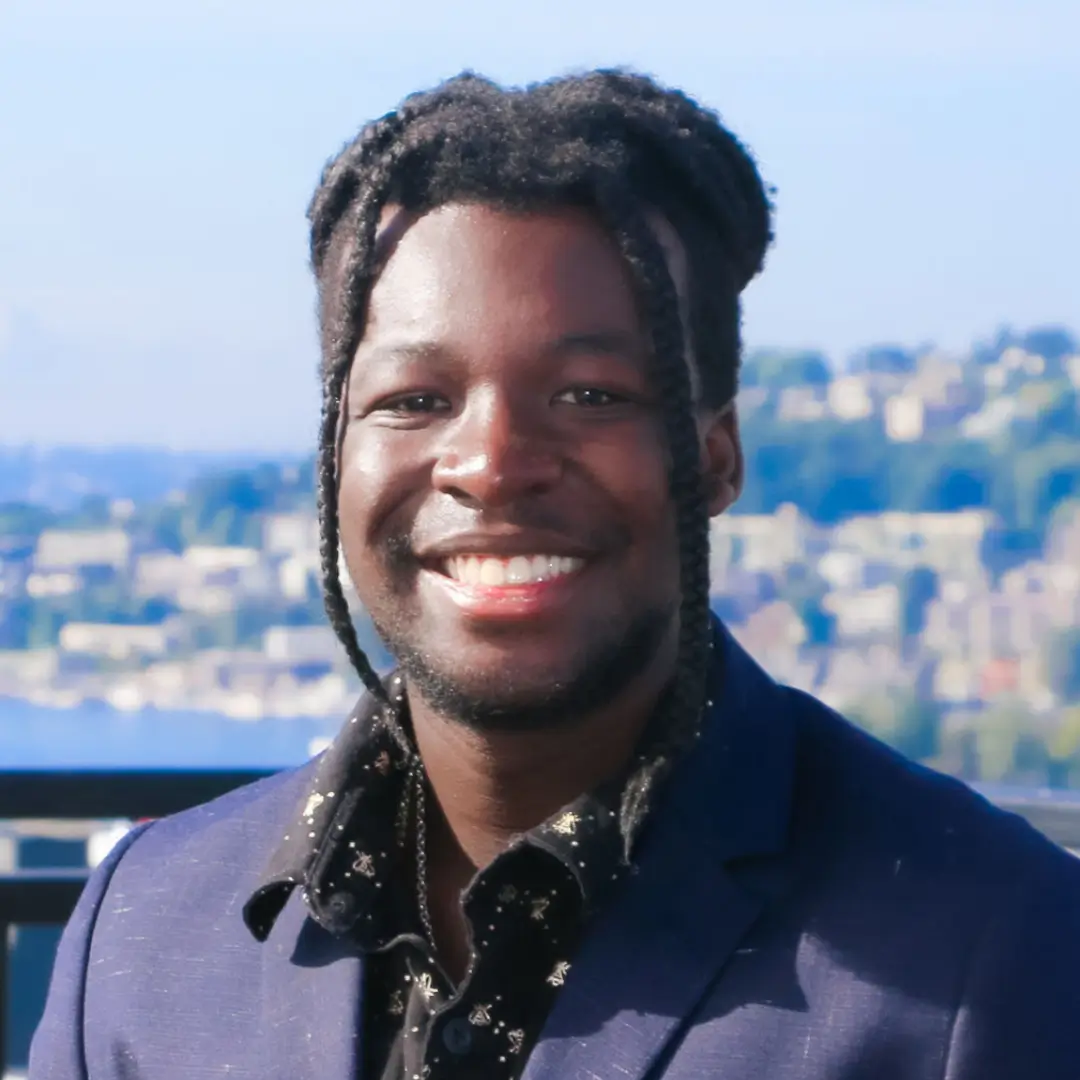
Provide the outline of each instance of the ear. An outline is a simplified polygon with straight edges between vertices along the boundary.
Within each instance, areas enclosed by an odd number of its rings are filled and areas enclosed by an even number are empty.
[[[732,402],[720,409],[700,409],[698,416],[699,442],[701,450],[701,463],[710,517],[715,517],[726,511],[739,497],[743,488],[745,470],[736,405]]]

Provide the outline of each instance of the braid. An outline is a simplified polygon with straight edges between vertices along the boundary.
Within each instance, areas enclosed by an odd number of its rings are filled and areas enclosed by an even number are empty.
[[[704,405],[723,406],[735,396],[740,356],[739,293],[760,270],[772,238],[770,197],[748,152],[715,115],[683,94],[627,71],[603,70],[510,91],[468,72],[428,92],[409,96],[396,111],[371,124],[327,166],[309,208],[311,256],[320,292],[323,400],[318,479],[321,555],[327,613],[366,687],[385,701],[385,692],[358,644],[339,576],[338,447],[350,363],[363,332],[368,294],[377,269],[376,234],[382,208],[391,203],[416,214],[454,200],[483,202],[514,211],[529,211],[569,204],[589,206],[602,219],[634,275],[652,344],[650,373],[663,407],[669,478],[679,546],[680,586],[678,657],[675,676],[663,699],[653,745],[643,749],[624,792],[619,815],[627,854],[659,783],[698,731],[705,693],[711,643],[708,512],[699,462],[693,382],[687,359],[693,347]],[[679,298],[662,247],[647,221],[650,210],[666,216],[685,248],[689,267],[689,327],[684,327]]]
[[[337,348],[331,352],[323,366],[323,404],[319,438],[317,483],[320,548],[324,603],[332,627],[344,646],[350,661],[367,689],[376,697],[386,701],[386,692],[378,676],[360,647],[348,604],[341,586],[338,505],[338,468],[339,434],[349,366],[349,337],[338,332],[334,337]],[[348,270],[350,287],[343,314],[356,315],[356,299],[360,286],[372,274],[378,211],[377,188],[370,188],[357,216],[356,241]]]
[[[360,646],[347,601],[342,590],[339,561],[339,545],[337,503],[336,435],[341,396],[341,379],[336,379],[334,385],[324,384],[324,402],[321,421],[317,476],[317,491],[319,522],[319,542],[324,604],[331,626],[343,644],[349,659],[367,689],[379,698],[385,698],[385,692],[378,677]]]
[[[308,209],[308,218],[311,225],[311,261],[317,276],[320,272],[333,232],[362,186],[371,186],[370,174],[365,185],[361,177],[386,155],[415,121],[461,102],[485,94],[494,95],[500,92],[495,84],[472,73],[464,73],[431,92],[418,92],[408,96],[397,109],[364,128],[356,139],[326,166]]]
[[[737,288],[741,290],[762,268],[765,251],[772,238],[768,197],[751,158],[740,142],[709,112],[678,91],[663,89],[639,75],[607,70],[594,72],[578,80],[560,80],[548,85],[562,92],[582,110],[594,129],[611,137],[611,132],[621,132],[634,141],[645,141],[645,159],[664,163],[680,171],[694,197],[701,200],[726,241],[726,261],[736,268]]]
[[[598,190],[596,205],[641,284],[647,322],[652,333],[652,377],[660,397],[668,406],[664,412],[669,461],[669,482],[675,506],[680,553],[681,596],[678,662],[674,683],[663,701],[665,714],[654,728],[662,733],[663,744],[643,747],[635,770],[623,792],[620,815],[626,857],[650,804],[650,795],[677,755],[697,734],[704,693],[711,639],[709,611],[709,551],[708,516],[703,488],[695,424],[685,422],[692,409],[691,380],[685,357],[684,331],[674,283],[661,248],[628,191],[620,184],[609,184]]]

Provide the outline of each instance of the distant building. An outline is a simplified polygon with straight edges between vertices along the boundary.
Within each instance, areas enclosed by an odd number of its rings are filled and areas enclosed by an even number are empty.
[[[133,594],[140,597],[155,596],[171,597],[177,595],[187,579],[188,565],[182,556],[169,552],[156,551],[137,556],[135,562],[133,576]]]
[[[959,426],[961,434],[968,438],[989,439],[1005,431],[1012,423],[1018,413],[1018,402],[1014,397],[1003,396],[994,399],[985,405],[980,411],[972,413],[960,420]]]
[[[34,568],[36,572],[74,571],[87,567],[108,567],[119,571],[127,566],[131,551],[131,539],[122,529],[92,530],[53,530],[45,530],[39,537],[34,556]]]
[[[816,677],[817,663],[800,658],[800,649],[807,637],[807,630],[799,616],[787,602],[774,601],[758,609],[742,625],[731,625],[731,631],[736,638],[773,677],[802,689],[811,689]]]
[[[777,415],[780,420],[791,422],[802,422],[815,421],[824,418],[828,411],[826,396],[821,386],[796,386],[784,388],[780,393],[777,409]]]
[[[237,597],[233,589],[226,586],[220,586],[193,584],[182,587],[175,596],[177,605],[184,611],[211,618],[229,613],[236,608]]]
[[[35,573],[28,576],[25,585],[27,595],[33,600],[70,595],[76,592],[81,586],[81,580],[78,574],[67,572],[53,572],[51,573]]]
[[[1033,353],[1029,353],[1019,346],[1010,346],[1002,351],[998,359],[998,365],[1006,371],[1021,373],[1029,377],[1038,377],[1044,375],[1046,368],[1046,360],[1041,356]]]
[[[711,530],[714,544],[728,553],[732,563],[747,571],[774,571],[787,564],[804,561],[808,544],[812,542],[818,530],[809,520],[803,517],[795,506],[786,503],[771,515],[725,514],[713,520]]]
[[[886,585],[849,594],[828,593],[823,602],[823,607],[835,616],[835,631],[838,642],[871,639],[879,641],[891,641],[899,637],[900,615],[900,600],[898,588],[894,585]]]
[[[60,649],[65,652],[92,656],[111,661],[125,661],[164,656],[169,652],[176,639],[175,630],[167,625],[129,625],[78,623],[67,623],[61,630],[59,641]]]
[[[1002,696],[1014,696],[1019,687],[1020,677],[1020,664],[1015,658],[996,658],[983,665],[980,675],[980,697],[987,702]]]
[[[870,391],[870,381],[867,375],[846,375],[833,380],[828,386],[827,399],[829,408],[837,418],[846,421],[853,421],[869,417],[874,412],[874,401]]]
[[[963,420],[977,403],[975,391],[966,382],[963,367],[957,363],[929,353],[924,359],[917,374],[905,384],[900,392],[889,397],[885,402],[884,413],[886,434],[892,441],[903,442],[916,441],[928,433],[951,427]]]
[[[6,684],[17,679],[29,683],[46,683],[55,678],[59,667],[59,659],[56,649],[43,649],[0,651],[0,684]]]
[[[817,563],[817,571],[826,582],[836,590],[851,591],[860,588],[864,583],[866,559],[862,552],[833,548],[824,554]]]
[[[1013,655],[1015,647],[1015,614],[1006,599],[995,593],[981,598],[969,606],[967,613],[967,624],[963,637],[968,655],[977,663],[987,664],[1000,657]]]
[[[1060,506],[1055,512],[1052,524],[1046,540],[1046,557],[1049,562],[1080,568],[1080,500]]]
[[[933,684],[933,694],[935,698],[945,704],[956,707],[973,705],[981,699],[982,686],[979,673],[971,663],[960,657],[945,657],[938,662],[934,671]]]
[[[317,551],[319,546],[318,525],[317,520],[313,514],[292,513],[268,515],[263,523],[262,546],[264,552],[269,555],[288,554]]]
[[[885,429],[888,439],[897,442],[912,442],[921,439],[925,431],[926,411],[924,400],[915,394],[906,393],[890,397],[885,404]]]
[[[187,548],[183,555],[184,561],[193,569],[204,575],[220,574],[259,566],[262,556],[258,548],[234,546],[204,546],[194,545]]]
[[[268,661],[290,665],[313,664],[334,664],[340,660],[342,653],[341,646],[333,630],[326,626],[301,626],[293,627],[280,626],[267,629],[263,636],[263,652]]]
[[[929,412],[937,414],[952,414],[953,419],[974,404],[974,390],[965,375],[965,369],[962,364],[939,355],[927,354],[916,376],[907,383],[906,392],[922,398]]]
[[[806,627],[789,603],[775,600],[756,611],[741,628],[740,632],[744,644],[752,651],[796,648],[804,643],[807,637]]]
[[[318,551],[293,555],[281,560],[277,568],[278,586],[283,597],[295,601],[302,601],[307,599],[318,590],[321,566]]]
[[[827,655],[824,674],[815,692],[828,706],[842,710],[868,697],[878,695],[897,685],[906,685],[908,681],[895,651],[881,645],[873,645],[867,648],[832,648]]]
[[[1066,358],[1063,362],[1063,367],[1074,387],[1080,390],[1080,353]]]
[[[233,610],[241,597],[266,595],[276,590],[275,575],[257,548],[239,547],[191,546],[184,553],[184,584],[177,594],[177,602],[182,608],[210,616]]]
[[[983,538],[995,519],[991,512],[976,509],[947,513],[912,513],[892,511],[876,515],[852,518],[836,526],[831,534],[834,549],[859,551],[868,559],[890,561],[900,568],[923,565],[964,578],[983,576],[981,549]]]

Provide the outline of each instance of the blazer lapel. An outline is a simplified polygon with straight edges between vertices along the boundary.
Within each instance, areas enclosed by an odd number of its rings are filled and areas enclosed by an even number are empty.
[[[294,1080],[354,1080],[360,1074],[363,965],[360,954],[347,935],[334,936],[308,917],[306,905],[297,890],[287,902],[266,942],[262,977],[264,1077],[284,1076]]]
[[[766,901],[735,880],[726,865],[737,859],[781,851],[786,838],[792,784],[794,739],[783,694],[725,632],[719,629],[717,645],[722,654],[723,686],[715,686],[700,740],[675,770],[644,834],[635,871],[588,934],[523,1073],[523,1080],[569,1080],[573,1078],[642,1080],[714,982]]]
[[[667,852],[629,882],[616,905],[602,918],[576,958],[564,988],[524,1072],[523,1080],[568,1080],[579,1077],[637,1080],[645,1075],[706,990],[757,915],[759,902],[735,886],[721,868],[710,864],[693,873],[692,852]],[[666,882],[651,878],[668,871]]]

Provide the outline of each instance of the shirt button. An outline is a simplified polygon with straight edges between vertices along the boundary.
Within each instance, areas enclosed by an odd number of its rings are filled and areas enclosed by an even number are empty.
[[[332,894],[328,899],[326,907],[330,922],[336,927],[346,927],[355,922],[357,914],[357,902],[355,896],[348,892],[340,891]]]
[[[471,1026],[465,1018],[458,1017],[449,1021],[442,1030],[441,1038],[446,1049],[454,1055],[463,1055],[468,1053],[472,1047],[473,1041],[473,1034]]]

